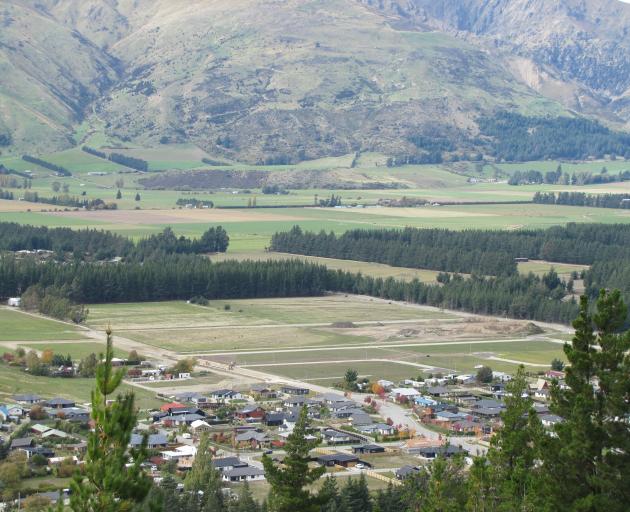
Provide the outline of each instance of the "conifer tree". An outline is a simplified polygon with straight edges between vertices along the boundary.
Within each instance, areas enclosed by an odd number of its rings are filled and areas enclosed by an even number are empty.
[[[322,504],[321,508],[321,512],[341,512],[341,498],[336,478],[329,476],[324,479],[323,484],[319,491],[318,496]]]
[[[147,457],[146,436],[139,448],[129,448],[132,431],[136,425],[137,419],[134,395],[131,391],[118,395],[112,403],[108,403],[119,386],[124,376],[124,370],[114,370],[112,364],[114,354],[111,328],[106,331],[107,337],[105,359],[96,368],[96,389],[92,391],[92,419],[95,427],[88,437],[87,455],[85,459],[84,472],[75,475],[71,484],[72,491],[70,501],[73,512],[124,512],[133,510],[135,506],[144,501],[153,483],[140,466]]]
[[[198,502],[198,509],[192,509],[207,512],[221,512],[224,508],[224,504],[223,495],[221,491],[221,482],[219,473],[212,465],[212,455],[210,450],[208,434],[204,434],[201,439],[199,444],[193,465],[184,482],[185,488],[189,493],[192,500]]]
[[[269,512],[314,512],[319,510],[320,502],[319,496],[313,496],[307,487],[320,478],[325,471],[324,467],[309,469],[309,451],[317,445],[317,441],[310,441],[306,439],[308,424],[306,407],[303,407],[293,431],[289,436],[285,447],[286,455],[281,466],[277,466],[266,454],[262,458],[267,480],[271,486],[267,507]]]

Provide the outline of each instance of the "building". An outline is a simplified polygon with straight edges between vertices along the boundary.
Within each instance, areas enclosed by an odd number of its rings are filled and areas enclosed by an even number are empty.
[[[326,442],[330,445],[334,445],[355,443],[362,440],[360,437],[348,432],[345,432],[331,429],[327,429],[322,432],[322,436],[325,442]]]
[[[211,429],[211,427],[206,421],[202,420],[196,420],[196,421],[191,422],[190,427],[193,432],[193,433],[198,434],[205,432],[209,432]]]
[[[398,480],[404,480],[408,478],[416,475],[420,473],[420,468],[415,466],[405,465],[395,471],[395,475]]]
[[[395,434],[396,430],[394,426],[383,423],[372,423],[374,424],[364,425],[357,428],[361,433],[372,435],[376,435],[376,434],[388,436]]]
[[[382,446],[374,444],[365,444],[357,446],[352,448],[354,454],[367,454],[384,453],[386,449]]]
[[[233,469],[222,472],[222,480],[228,482],[259,481],[265,479],[265,475],[264,470],[251,466],[246,466],[244,467],[237,467]]]
[[[63,398],[58,397],[47,401],[46,406],[53,409],[64,409],[76,407],[76,403],[74,401]]]
[[[11,307],[20,307],[21,305],[21,298],[19,297],[11,297],[13,298],[9,298],[7,302],[7,305]]]
[[[288,395],[308,395],[310,391],[308,388],[295,387],[291,386],[282,386],[281,388],[281,392]]]
[[[240,410],[235,413],[235,417],[242,420],[262,420],[265,415],[265,411],[262,407],[258,406],[249,406]]]
[[[247,467],[248,465],[246,462],[242,461],[237,457],[226,457],[220,458],[212,459],[212,464],[215,469],[221,472],[229,471],[238,467]]]
[[[267,413],[263,421],[264,424],[269,427],[277,427],[283,425],[285,418],[285,413],[281,412],[274,412],[270,413]]]
[[[345,453],[336,453],[332,454],[321,455],[317,457],[317,461],[320,465],[330,467],[337,466],[346,467],[353,467],[361,461],[358,456]]]
[[[165,448],[168,444],[168,440],[166,435],[162,434],[150,434],[147,439],[147,447],[150,449],[161,448]],[[130,446],[134,448],[141,446],[143,440],[143,436],[139,434],[131,434]]]
[[[13,396],[13,400],[18,403],[23,404],[31,405],[36,404],[42,401],[41,397],[37,395],[33,394],[19,394]]]

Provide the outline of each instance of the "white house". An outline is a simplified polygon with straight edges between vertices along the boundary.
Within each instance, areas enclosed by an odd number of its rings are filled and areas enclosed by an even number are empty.
[[[197,450],[194,446],[187,445],[183,445],[178,447],[173,450],[168,450],[160,452],[164,460],[178,460],[184,458],[194,458]]]
[[[395,388],[391,390],[390,395],[394,398],[403,397],[403,396],[411,400],[417,396],[419,396],[422,394],[418,390],[411,388]]]
[[[223,471],[221,475],[223,480],[227,482],[257,481],[264,480],[265,476],[264,470],[251,466],[246,466],[242,467],[236,467],[230,470]]]

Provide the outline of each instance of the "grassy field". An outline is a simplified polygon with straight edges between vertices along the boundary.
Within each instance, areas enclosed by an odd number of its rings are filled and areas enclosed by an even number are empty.
[[[17,393],[32,393],[37,394],[45,398],[62,397],[75,400],[79,403],[88,403],[90,399],[90,393],[94,386],[94,379],[73,378],[69,379],[34,376],[27,373],[18,368],[1,364],[0,369],[0,394],[8,398]],[[122,392],[129,390],[134,390],[139,408],[151,408],[158,407],[162,402],[154,397],[154,393],[124,384],[118,389]]]
[[[56,354],[66,355],[70,355],[74,361],[79,360],[93,353],[97,355],[104,353],[105,349],[104,343],[87,341],[79,343],[62,343],[56,342],[54,343],[40,342],[28,344],[20,344],[20,346],[26,350],[33,349],[39,351],[50,349]],[[115,357],[125,358],[127,353],[114,347],[114,353]]]
[[[34,341],[57,340],[77,340],[85,338],[85,336],[80,329],[69,324],[41,317],[26,314],[18,310],[5,308],[0,308],[0,341]]]

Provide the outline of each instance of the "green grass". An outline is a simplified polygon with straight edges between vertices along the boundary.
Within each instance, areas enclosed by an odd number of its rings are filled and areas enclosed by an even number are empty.
[[[76,340],[85,338],[85,335],[77,328],[71,325],[53,320],[35,316],[29,315],[18,310],[3,308],[0,311],[0,341],[33,341],[56,340]]]
[[[553,268],[559,275],[567,277],[574,271],[579,275],[582,270],[588,269],[587,265],[568,264],[551,262],[536,260],[531,260],[533,261],[518,263],[518,269],[520,273],[527,274],[531,272],[537,275],[541,275],[548,272]]]
[[[62,397],[75,400],[79,403],[89,403],[91,391],[94,387],[94,379],[73,378],[69,379],[33,376],[16,367],[11,367],[1,363],[0,368],[0,395],[10,396],[17,393],[30,393],[37,394],[45,398]],[[135,394],[138,406],[142,408],[153,408],[164,402],[155,398],[154,393],[124,384],[118,389],[122,392],[132,390]]]

